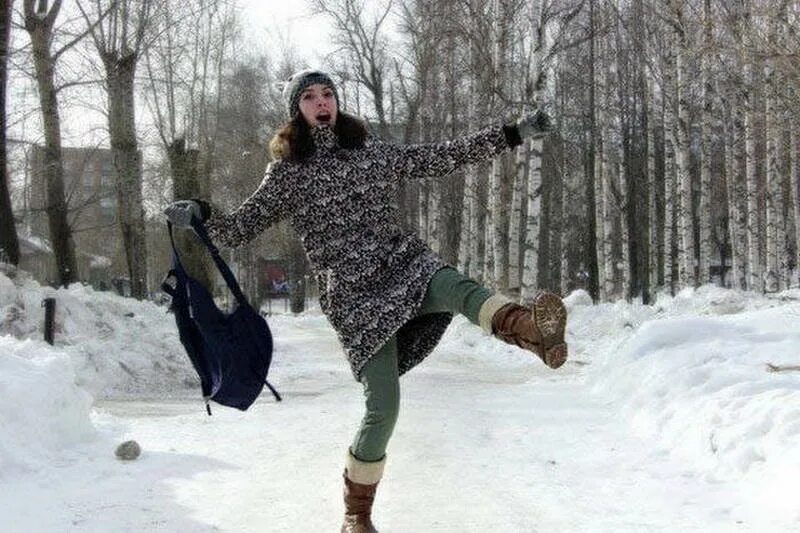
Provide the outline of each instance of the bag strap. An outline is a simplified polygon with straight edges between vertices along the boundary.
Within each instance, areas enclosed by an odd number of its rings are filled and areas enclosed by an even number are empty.
[[[219,251],[211,241],[202,222],[193,216],[192,221],[192,227],[197,235],[209,251],[216,266],[229,288],[240,305],[249,305],[234,275],[226,263],[221,257]],[[180,257],[174,240],[172,223],[168,221],[167,223],[173,254],[173,261],[176,267],[183,270],[183,266],[180,261]]]

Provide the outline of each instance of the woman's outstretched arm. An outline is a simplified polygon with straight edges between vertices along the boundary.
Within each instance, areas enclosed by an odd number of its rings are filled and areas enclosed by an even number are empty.
[[[433,177],[443,177],[465,165],[489,161],[508,150],[522,144],[524,138],[546,134],[550,129],[549,117],[542,110],[530,115],[511,125],[493,125],[471,134],[449,141],[438,143],[399,145],[384,145],[391,161],[392,170],[402,179]]]
[[[265,175],[258,189],[237,208],[228,214],[205,202],[201,203],[206,228],[211,239],[224,246],[231,247],[238,247],[250,241],[272,224],[288,216],[291,212],[292,199],[285,181],[280,175],[276,164],[271,164],[267,169]]]

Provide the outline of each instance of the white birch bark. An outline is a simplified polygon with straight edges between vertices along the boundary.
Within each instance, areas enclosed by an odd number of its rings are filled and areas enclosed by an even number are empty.
[[[472,213],[470,220],[470,233],[473,237],[470,243],[470,277],[477,280],[485,280],[485,272],[483,256],[480,252],[482,233],[480,229],[481,224],[480,213],[481,206],[479,200],[477,184],[479,179],[479,175],[476,168],[472,168],[473,179],[475,186],[475,191],[470,200],[470,209]]]
[[[651,293],[655,293],[658,283],[658,234],[656,200],[656,185],[655,181],[656,165],[655,143],[656,121],[656,110],[660,108],[656,101],[656,92],[653,82],[648,79],[647,84],[646,104],[647,108],[647,152],[648,214],[649,229],[648,236],[649,246],[648,269],[648,283]]]
[[[779,195],[783,195],[780,187],[776,138],[776,119],[773,70],[772,66],[768,65],[765,70],[766,92],[765,133],[766,143],[766,245],[765,292],[777,292],[780,287],[779,275],[778,212]]]
[[[474,235],[473,218],[477,216],[475,209],[476,205],[476,176],[474,168],[470,165],[465,171],[465,177],[461,217],[461,232],[459,238],[459,243],[458,260],[459,270],[472,277],[475,268],[474,261],[475,257],[472,253],[473,249],[473,243],[478,237]]]
[[[465,169],[464,188],[462,198],[462,206],[460,220],[459,244],[457,261],[458,269],[468,275],[471,264],[469,253],[470,251],[470,220],[472,216],[471,207],[471,197],[474,193],[474,176],[470,167]]]
[[[701,56],[701,76],[703,104],[701,114],[701,161],[700,194],[698,213],[699,233],[699,255],[698,284],[705,284],[711,282],[711,211],[711,199],[712,167],[711,163],[712,147],[712,127],[713,108],[711,70],[711,60],[710,55],[713,43],[711,12],[711,0],[704,0],[704,40],[705,46]]]
[[[492,269],[493,285],[498,291],[504,291],[507,286],[508,252],[505,227],[507,220],[502,200],[503,194],[503,182],[505,178],[505,157],[496,157],[492,163],[489,203],[492,222],[491,227],[493,271]],[[507,0],[495,0],[495,28],[494,61],[495,65],[494,80],[495,86],[493,112],[497,114],[500,103],[496,97],[505,87],[510,19],[508,11]]]
[[[541,189],[542,185],[541,162],[543,143],[542,139],[535,139],[526,142],[524,147],[519,147],[525,154],[526,159],[525,172],[525,179],[527,183],[525,191],[526,211],[522,280],[520,294],[520,302],[525,303],[531,302],[538,289],[539,281],[539,273],[538,269],[541,208]],[[542,61],[543,54],[546,43],[546,28],[540,26],[542,15],[541,10],[543,6],[541,2],[532,2],[530,6],[530,19],[538,34],[533,44],[533,50],[530,68],[530,77],[536,79],[543,68]],[[532,97],[538,104],[539,96],[536,92]]]
[[[731,288],[745,290],[747,285],[746,264],[746,227],[745,212],[740,205],[741,197],[741,190],[740,183],[741,171],[737,162],[739,132],[732,119],[730,111],[726,110],[724,123],[726,192],[728,205],[728,227],[731,250]]]
[[[509,235],[508,254],[509,258],[508,271],[508,289],[513,290],[521,290],[521,276],[520,272],[521,260],[521,247],[520,249],[522,222],[522,205],[525,185],[527,180],[528,157],[529,159],[528,142],[517,148],[515,155],[515,165],[510,218],[509,225]]]
[[[620,207],[621,227],[621,262],[622,284],[622,294],[624,299],[629,300],[631,295],[631,280],[630,257],[629,234],[629,228],[627,222],[628,199],[627,194],[627,177],[621,156],[618,165],[618,180],[622,202]]]
[[[613,99],[613,93],[609,81],[614,78],[610,75],[612,60],[610,56],[611,48],[606,42],[603,50],[601,63],[603,67],[601,72],[599,92],[601,99],[601,103],[599,111],[599,121],[601,136],[601,171],[603,186],[602,202],[603,206],[603,215],[602,219],[603,235],[605,282],[604,292],[607,298],[613,297],[616,278],[616,272],[613,254],[614,224],[616,212],[612,191],[613,175],[611,163],[612,137],[610,105]]]
[[[485,217],[484,232],[484,240],[483,269],[484,276],[483,281],[488,288],[497,290],[496,280],[494,277],[494,222],[491,214],[491,210],[487,210]]]
[[[681,31],[678,36],[675,48],[676,94],[677,106],[676,151],[677,177],[679,190],[677,216],[679,280],[682,287],[691,287],[695,285],[695,257],[694,234],[694,218],[692,206],[692,187],[690,169],[690,151],[689,138],[690,134],[689,113],[689,105],[687,98],[689,77],[688,66],[688,47],[685,34]]]
[[[459,257],[462,272],[466,272],[472,279],[479,280],[483,279],[482,259],[480,255],[480,236],[479,232],[480,214],[478,179],[478,167],[470,164],[465,170],[465,179]],[[479,84],[477,80],[479,59],[475,43],[470,43],[469,60],[472,70],[469,76],[468,111],[468,130],[475,131],[477,124],[477,107],[478,103],[477,90]]]
[[[428,200],[428,233],[427,231],[428,242],[432,250],[438,254],[441,250],[441,236],[440,232],[441,222],[441,188],[439,182],[433,182],[428,184],[429,189]]]
[[[541,211],[541,158],[533,154],[527,162],[530,166],[526,193],[527,207],[525,237],[524,263],[521,296],[523,304],[531,301],[536,292],[538,285],[539,234]],[[541,139],[533,142],[529,142],[530,150],[536,152],[541,153]]]
[[[567,164],[564,164],[562,173],[563,179],[561,191],[562,196],[561,209],[561,217],[560,248],[561,252],[560,263],[560,291],[562,295],[568,294],[570,281],[569,254],[570,233],[567,226],[574,205],[570,201],[570,172]]]
[[[675,153],[674,99],[673,60],[668,51],[664,67],[663,121],[664,139],[664,201],[665,205],[664,226],[663,272],[664,286],[670,293],[674,293],[673,266],[673,221],[675,213],[676,170]]]
[[[594,161],[594,180],[595,212],[596,224],[595,228],[596,248],[598,271],[598,289],[600,301],[607,301],[609,296],[606,292],[606,281],[607,273],[605,269],[606,261],[606,252],[604,235],[605,205],[605,190],[603,176],[602,155],[601,128],[597,127],[598,134],[595,139],[596,145]]]
[[[760,230],[760,221],[758,201],[758,189],[756,159],[755,110],[753,90],[754,84],[753,67],[748,63],[745,67],[744,111],[745,115],[744,133],[745,141],[745,151],[747,218],[748,280],[748,289],[757,292],[763,292],[763,269],[760,256],[759,244]]]
[[[613,253],[614,223],[615,211],[611,191],[613,179],[609,162],[609,154],[611,143],[607,140],[609,136],[608,128],[602,128],[605,130],[602,139],[603,146],[601,156],[602,176],[604,193],[602,198],[603,206],[603,216],[602,220],[603,232],[603,242],[605,262],[603,266],[605,273],[605,287],[604,292],[607,298],[613,297],[616,277]]]

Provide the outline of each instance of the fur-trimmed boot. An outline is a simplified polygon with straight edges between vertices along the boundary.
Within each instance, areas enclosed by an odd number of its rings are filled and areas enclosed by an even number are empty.
[[[340,533],[378,533],[371,521],[371,512],[378,483],[382,476],[386,459],[376,462],[364,462],[357,459],[348,452],[344,474],[344,494],[345,512],[344,521]]]
[[[543,291],[537,294],[530,308],[523,307],[498,294],[492,296],[484,302],[479,313],[479,321],[483,330],[510,344],[516,345],[537,354],[548,367],[555,369],[563,365],[567,359],[568,353],[564,338],[567,314],[562,299],[553,293]]]

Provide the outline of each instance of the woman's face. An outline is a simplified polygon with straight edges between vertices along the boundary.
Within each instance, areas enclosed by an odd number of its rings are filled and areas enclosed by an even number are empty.
[[[319,125],[326,125],[334,127],[337,116],[337,101],[331,88],[322,84],[316,84],[308,86],[301,94],[299,101],[299,108],[302,115],[308,124],[312,127]]]

